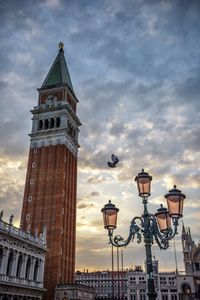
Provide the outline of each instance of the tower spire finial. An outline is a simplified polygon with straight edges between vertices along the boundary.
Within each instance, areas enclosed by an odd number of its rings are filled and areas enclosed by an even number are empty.
[[[63,41],[60,41],[58,47],[59,45],[59,51],[65,52],[64,51],[64,45]]]

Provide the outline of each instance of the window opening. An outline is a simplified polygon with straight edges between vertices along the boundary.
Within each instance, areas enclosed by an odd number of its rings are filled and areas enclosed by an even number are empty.
[[[49,120],[47,119],[45,119],[44,129],[48,129],[49,127]]]
[[[38,260],[37,259],[35,265],[34,269],[34,273],[33,280],[36,281],[37,281],[38,273],[38,268],[39,268],[38,264]]]
[[[21,253],[18,259],[17,270],[16,277],[19,278],[20,278],[21,269],[22,265],[22,256]]]
[[[55,119],[51,118],[50,123],[50,128],[54,128],[55,124],[54,126],[54,120]]]
[[[30,220],[30,214],[27,214],[26,216],[26,220]]]
[[[56,119],[56,127],[60,127],[60,118],[58,116]]]
[[[28,198],[28,202],[31,202],[32,200],[32,196],[29,196]]]
[[[6,275],[7,274],[9,277],[11,274],[13,263],[14,258],[13,251],[11,251],[8,258],[7,269]]]
[[[26,267],[25,278],[25,279],[29,279],[30,268],[31,264],[31,258],[29,257],[27,261]]]
[[[38,126],[38,130],[42,130],[43,128],[43,121],[41,120],[39,120]]]

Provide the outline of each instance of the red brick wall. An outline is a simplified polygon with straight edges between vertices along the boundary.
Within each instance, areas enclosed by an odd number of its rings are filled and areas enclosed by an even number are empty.
[[[70,105],[74,111],[75,113],[76,111],[76,102],[73,98],[69,92],[67,94],[67,100]]]
[[[48,91],[45,93],[43,93],[39,94],[39,99],[38,103],[39,105],[42,104],[46,103],[46,101],[47,97],[51,95],[57,97],[58,101],[64,100],[65,98],[65,90],[63,89],[59,91]]]
[[[38,226],[39,233],[43,230],[43,226],[47,225],[47,245],[49,250],[46,257],[44,282],[45,286],[48,290],[45,297],[46,300],[54,300],[54,289],[56,284],[61,283],[73,283],[74,279],[75,263],[76,205],[77,171],[77,158],[72,155],[65,145],[58,145],[38,148],[35,154],[34,149],[30,149],[23,204],[21,220],[21,228],[27,230],[28,225],[31,224],[31,233],[34,234]],[[32,201],[28,203],[28,197],[32,195]],[[30,220],[26,220],[27,213],[30,214]],[[34,184],[30,184],[31,179],[35,180]],[[36,164],[35,168],[32,167],[32,163]]]

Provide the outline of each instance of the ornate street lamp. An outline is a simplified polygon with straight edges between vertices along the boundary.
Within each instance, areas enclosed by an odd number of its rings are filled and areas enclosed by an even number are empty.
[[[183,216],[183,203],[186,196],[181,191],[176,188],[176,186],[164,196],[167,200],[168,209],[161,206],[154,215],[149,213],[147,208],[148,198],[151,194],[151,186],[152,176],[143,170],[136,176],[135,180],[137,184],[139,196],[141,196],[144,207],[143,213],[141,217],[137,216],[132,219],[127,239],[125,239],[119,235],[113,236],[113,232],[117,225],[117,214],[119,210],[110,200],[102,209],[104,224],[104,228],[108,230],[109,242],[116,247],[122,247],[126,246],[136,237],[138,243],[140,243],[143,236],[146,252],[146,266],[148,278],[147,280],[148,286],[148,294],[149,300],[155,300],[157,296],[155,289],[153,277],[152,256],[151,247],[155,240],[161,250],[166,250],[169,246],[169,242],[177,233],[178,219]],[[173,229],[171,225],[171,219],[173,224]]]

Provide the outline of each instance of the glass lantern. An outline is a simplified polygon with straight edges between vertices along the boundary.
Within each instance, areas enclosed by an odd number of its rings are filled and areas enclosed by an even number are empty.
[[[115,205],[111,203],[111,200],[109,200],[109,204],[108,202],[102,209],[101,212],[103,213],[104,227],[105,229],[112,230],[116,228],[117,220],[117,214],[119,210],[119,209],[115,207]]]
[[[139,195],[141,197],[146,197],[150,196],[150,192],[151,186],[152,176],[150,176],[146,171],[145,173],[143,168],[142,170],[143,171],[139,173],[135,178],[135,180],[137,183]]]
[[[183,215],[183,207],[184,199],[187,197],[181,192],[182,191],[177,189],[176,185],[173,186],[175,187],[171,190],[164,196],[167,200],[167,202],[169,214],[170,217],[178,219],[182,217]]]
[[[160,207],[157,211],[157,213],[155,213],[155,217],[156,217],[159,228],[162,233],[167,233],[171,227],[171,218],[169,217],[169,213],[167,209],[163,207],[162,203]]]

